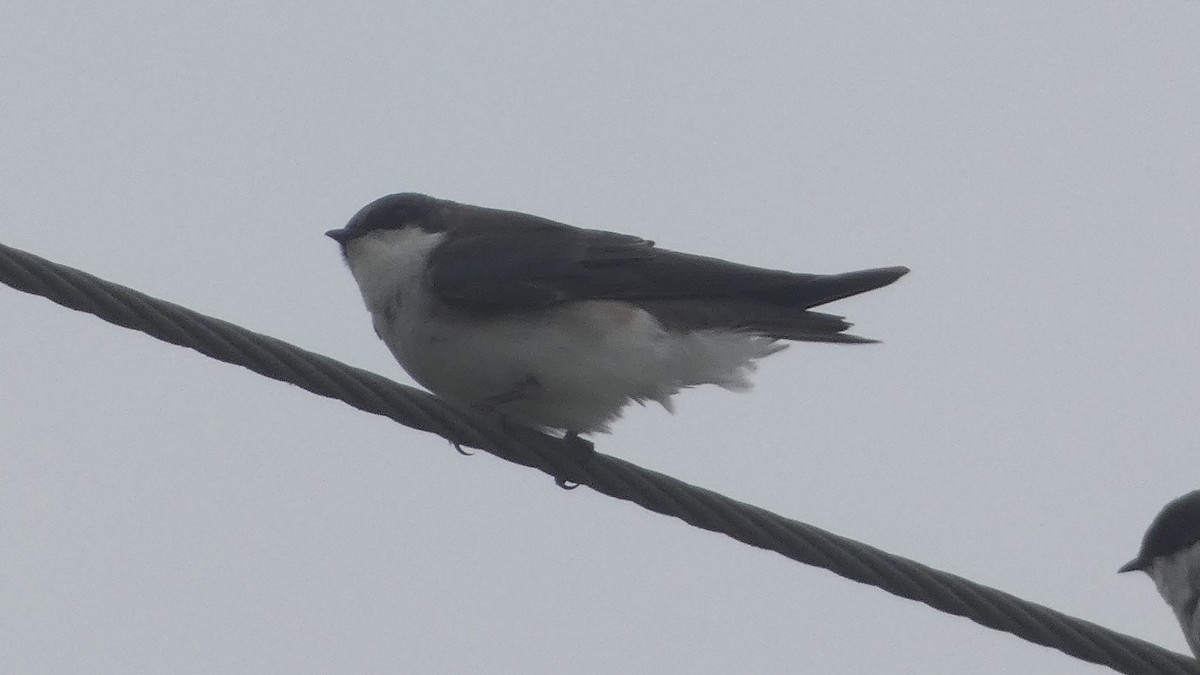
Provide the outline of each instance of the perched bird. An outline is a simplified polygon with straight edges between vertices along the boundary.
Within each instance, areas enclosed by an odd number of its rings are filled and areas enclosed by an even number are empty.
[[[874,342],[843,333],[851,325],[838,316],[810,311],[812,307],[888,285],[909,271],[900,266],[829,275],[804,274],[758,268],[654,247],[654,243],[635,236],[574,227],[524,213],[467,205],[409,192],[384,196],[361,209],[344,228],[325,233],[338,243],[370,313],[377,334],[413,379],[449,401],[491,410],[523,424],[575,434],[605,431],[629,402],[655,401],[671,411],[671,396],[688,387],[710,383],[732,390],[746,390],[757,360],[785,348],[782,340],[846,343]]]
[[[1162,597],[1174,611],[1189,645],[1196,656],[1200,657],[1200,623],[1197,612],[1200,595],[1200,489],[1182,496],[1168,503],[1153,521],[1145,534],[1137,557],[1122,567],[1118,572],[1144,571],[1151,577]]]

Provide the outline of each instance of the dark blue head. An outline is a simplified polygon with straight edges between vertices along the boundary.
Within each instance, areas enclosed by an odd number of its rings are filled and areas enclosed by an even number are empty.
[[[441,229],[435,216],[441,200],[418,193],[398,193],[382,197],[368,204],[355,214],[343,229],[330,230],[324,234],[342,244],[376,230],[393,230],[413,226],[418,226],[427,231],[437,231]]]
[[[1200,489],[1182,496],[1167,504],[1154,520],[1145,534],[1138,556],[1118,570],[1124,572],[1146,569],[1154,559],[1180,551],[1200,541]]]

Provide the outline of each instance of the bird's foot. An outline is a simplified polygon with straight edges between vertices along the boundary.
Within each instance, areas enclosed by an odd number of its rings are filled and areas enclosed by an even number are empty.
[[[566,450],[578,464],[584,465],[594,456],[595,452],[593,443],[580,437],[577,432],[571,431],[565,434],[562,440],[567,445]],[[570,481],[559,475],[555,480],[556,485],[563,489],[572,490],[579,486],[578,482]]]
[[[470,407],[489,415],[496,416],[506,431],[513,428],[513,424],[504,413],[499,412],[498,408],[508,403],[528,397],[534,392],[537,386],[537,381],[530,375],[528,378],[509,390],[479,400],[473,403]],[[457,442],[451,441],[451,444],[459,454],[473,457],[474,453],[468,452]]]

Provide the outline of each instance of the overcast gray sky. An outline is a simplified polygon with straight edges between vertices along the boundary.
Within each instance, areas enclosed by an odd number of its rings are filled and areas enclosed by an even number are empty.
[[[577,225],[639,234],[670,248],[815,273],[906,263],[914,272],[894,287],[833,305],[882,346],[798,345],[764,362],[749,395],[702,388],[677,398],[677,415],[634,408],[598,449],[1180,651],[1187,646],[1147,578],[1115,574],[1164,502],[1197,486],[1197,288],[1200,278],[1200,2],[1079,2],[783,3],[461,3],[260,3],[231,9],[200,3],[8,3],[0,34],[0,241],[410,383],[375,336],[334,244],[320,235],[377,196],[403,190],[535,213]],[[588,491],[560,491],[546,476],[482,455],[464,459],[440,439],[1,287],[0,420],[0,671],[17,673],[524,672],[1094,673],[1103,669]]]

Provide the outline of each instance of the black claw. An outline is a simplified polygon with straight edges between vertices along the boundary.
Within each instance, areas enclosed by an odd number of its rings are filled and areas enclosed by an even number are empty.
[[[465,451],[459,443],[452,441],[451,442],[452,445],[458,453],[464,456],[474,456],[475,453]]]
[[[595,454],[593,443],[580,437],[578,433],[573,431],[568,431],[562,438],[564,449],[574,461],[580,465],[585,465]],[[580,483],[559,476],[555,478],[556,485],[561,488],[570,490],[578,487]]]
[[[577,432],[572,431],[565,434],[562,440],[567,444],[568,451],[572,453],[574,460],[580,464],[586,464],[595,454],[594,443],[580,437]]]

